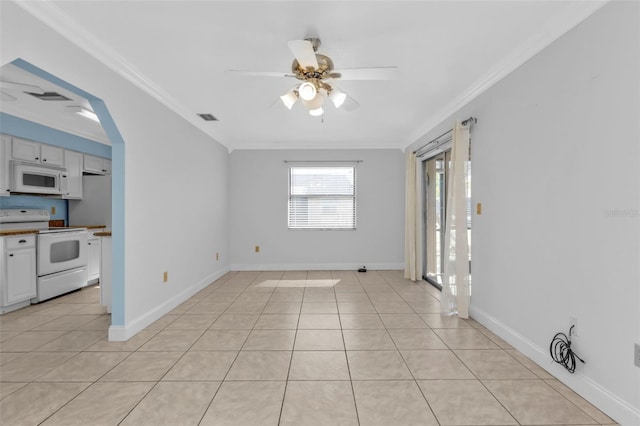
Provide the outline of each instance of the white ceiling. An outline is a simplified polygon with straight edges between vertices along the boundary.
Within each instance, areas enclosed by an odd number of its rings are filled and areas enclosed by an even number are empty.
[[[0,103],[0,111],[18,117],[50,127],[84,137],[101,143],[110,145],[110,141],[100,124],[72,112],[69,107],[78,106],[92,111],[91,105],[88,100],[82,97],[10,63],[0,67],[0,89],[3,93],[3,97]],[[56,92],[70,99],[69,101],[43,101],[27,93],[34,90],[38,92]]]
[[[474,97],[601,6],[603,1],[293,1],[99,1],[70,1],[22,2],[21,6],[50,25],[230,149],[255,148],[404,148],[467,101]],[[311,116],[298,104],[290,112],[280,104],[279,96],[295,85],[296,79],[240,76],[225,72],[230,69],[289,72],[293,58],[286,41],[318,36],[323,43],[318,52],[331,56],[336,68],[399,66],[400,78],[394,81],[343,81],[338,85],[361,104],[355,112],[325,108],[324,121]],[[203,122],[196,113],[213,113],[220,122]]]

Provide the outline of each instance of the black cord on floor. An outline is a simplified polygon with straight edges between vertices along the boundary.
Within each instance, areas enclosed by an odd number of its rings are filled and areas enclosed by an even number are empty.
[[[571,326],[569,332],[569,336],[560,332],[555,335],[550,345],[550,353],[553,360],[566,368],[570,373],[574,373],[576,365],[576,358],[584,364],[587,363],[571,350],[571,333],[574,326]]]

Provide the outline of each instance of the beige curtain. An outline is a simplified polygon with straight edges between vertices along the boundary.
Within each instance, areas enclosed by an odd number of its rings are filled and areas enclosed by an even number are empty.
[[[453,131],[450,172],[447,187],[447,197],[445,239],[443,285],[441,300],[442,313],[451,314],[457,313],[460,318],[468,318],[468,311],[470,299],[469,282],[469,247],[467,235],[467,194],[466,169],[469,165],[469,157],[470,121],[465,127],[456,121]]]
[[[408,152],[406,158],[405,206],[405,266],[404,277],[413,281],[421,280],[422,276],[422,248],[420,218],[420,211],[419,194],[420,186],[418,180],[419,176],[418,169],[419,165],[415,153]]]

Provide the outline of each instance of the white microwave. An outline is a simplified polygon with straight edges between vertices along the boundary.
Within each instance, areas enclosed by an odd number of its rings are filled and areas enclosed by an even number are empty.
[[[66,182],[67,176],[66,169],[41,165],[11,161],[11,182],[10,189],[12,192],[57,195],[63,194],[66,189]]]

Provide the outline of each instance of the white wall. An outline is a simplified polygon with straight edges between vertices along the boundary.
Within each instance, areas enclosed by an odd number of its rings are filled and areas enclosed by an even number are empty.
[[[473,199],[483,204],[483,215],[473,217],[473,266],[472,315],[624,425],[640,425],[640,368],[633,366],[634,343],[640,343],[640,162],[639,3],[613,1],[451,117],[423,139],[433,138],[452,124],[453,120],[476,116],[479,123],[472,129]],[[548,346],[556,331],[568,332],[569,316],[578,318],[579,334],[572,348],[587,361],[572,375],[550,361]],[[610,217],[607,211],[628,209],[626,216]]]
[[[125,295],[124,327],[119,333],[125,338],[169,310],[183,299],[228,270],[228,154],[226,149],[47,27],[12,3],[2,2],[0,58],[2,65],[19,57],[104,100],[110,111],[125,142]],[[162,284],[162,271],[168,271],[169,283]],[[221,253],[220,261],[216,261],[215,252]]]
[[[372,269],[400,269],[403,264],[404,157],[400,150],[236,150],[230,156],[230,186],[231,270],[314,269],[355,269],[364,265]],[[288,168],[284,160],[309,161],[363,160],[357,166],[357,230],[351,231],[287,230]],[[262,250],[257,254],[254,249],[257,244]]]

